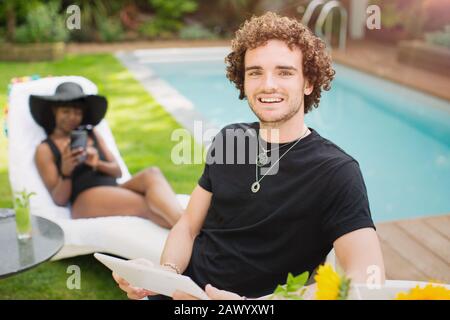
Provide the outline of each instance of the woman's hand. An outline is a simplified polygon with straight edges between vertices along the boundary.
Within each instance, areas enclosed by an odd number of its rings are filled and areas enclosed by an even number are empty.
[[[86,150],[86,160],[83,162],[87,165],[91,166],[94,170],[97,168],[99,161],[99,155],[97,149],[91,146],[88,146]]]
[[[220,290],[216,288],[209,284],[205,286],[205,290],[206,294],[213,300],[243,300],[244,298],[235,293],[223,290]],[[177,300],[198,300],[198,298],[192,296],[186,293],[180,291],[176,291],[173,295],[172,299]]]
[[[65,176],[70,176],[75,168],[80,162],[79,163],[79,158],[84,152],[82,148],[80,148],[72,150],[70,147],[70,142],[71,141],[67,142],[63,149],[62,155],[61,158],[61,173]]]
[[[113,272],[112,276],[119,286],[127,295],[129,299],[137,300],[141,300],[147,296],[157,295],[153,292],[145,289],[132,286],[124,279],[119,276],[115,273]],[[136,260],[131,260],[129,261],[137,263],[139,264],[151,266],[153,267],[155,265],[153,263],[145,259],[134,259]]]

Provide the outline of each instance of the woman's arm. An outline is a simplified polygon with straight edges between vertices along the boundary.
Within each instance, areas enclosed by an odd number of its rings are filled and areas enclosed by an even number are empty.
[[[98,148],[102,151],[105,156],[106,161],[99,159],[95,168],[97,170],[111,176],[119,179],[122,175],[121,169],[114,156],[108,148],[101,135],[97,133],[96,129],[94,128],[93,133],[97,139],[98,144]]]
[[[37,147],[35,155],[35,162],[39,173],[43,181],[53,200],[57,205],[61,206],[65,206],[69,201],[72,189],[71,183],[71,179],[64,179],[59,175],[58,170],[54,161],[53,156],[49,147],[46,143],[42,143]]]

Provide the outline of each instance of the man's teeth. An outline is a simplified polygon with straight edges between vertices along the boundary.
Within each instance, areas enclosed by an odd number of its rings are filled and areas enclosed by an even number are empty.
[[[274,103],[283,101],[283,99],[279,98],[260,98],[259,100],[264,103]]]

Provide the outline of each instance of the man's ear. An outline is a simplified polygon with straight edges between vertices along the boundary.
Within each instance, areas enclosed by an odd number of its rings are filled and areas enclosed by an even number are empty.
[[[304,95],[310,95],[312,92],[314,88],[314,86],[307,80],[305,80],[304,93]]]

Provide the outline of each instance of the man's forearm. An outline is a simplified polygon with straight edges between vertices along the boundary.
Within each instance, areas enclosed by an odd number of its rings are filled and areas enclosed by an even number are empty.
[[[385,280],[385,271],[382,253],[378,237],[374,229],[370,228],[362,228],[343,235],[334,242],[334,247],[337,260],[347,276],[352,279],[352,283],[360,283],[364,284],[370,282],[376,282],[380,284],[383,284]]]
[[[189,263],[191,257],[193,245],[195,237],[191,233],[188,223],[188,220],[182,217],[176,225],[172,228],[166,241],[160,262],[162,266],[165,263],[175,264],[181,273],[185,271]]]
[[[358,267],[349,268],[344,270],[347,277],[351,279],[353,284],[372,284],[383,285],[385,282],[385,275],[384,266],[382,265],[370,264],[372,265],[366,265]]]

